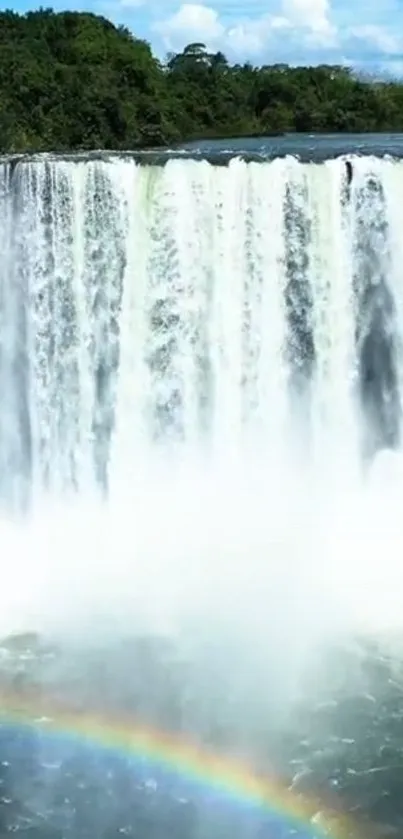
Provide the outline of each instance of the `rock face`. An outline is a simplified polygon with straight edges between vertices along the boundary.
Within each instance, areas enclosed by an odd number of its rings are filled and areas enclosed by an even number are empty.
[[[231,696],[231,677],[217,670],[213,687],[211,673],[190,661],[180,660],[172,647],[164,639],[130,638],[105,648],[80,651],[44,643],[40,638],[30,635],[6,639],[0,647],[3,706],[24,703],[36,718],[55,702],[85,713],[130,714],[166,730],[185,733],[217,751],[244,757],[261,771],[276,772],[296,794],[313,800],[313,796],[336,814],[349,813],[369,837],[403,836],[403,674],[398,651],[387,655],[375,644],[358,642],[346,649],[334,650],[308,674],[307,685],[282,721],[263,720],[261,704],[245,706],[246,696]],[[95,749],[94,745],[61,737],[42,737],[38,727],[12,723],[6,713],[0,731],[0,836],[13,832],[34,839],[48,839],[132,836],[157,839],[170,835],[184,839],[225,836],[286,837],[292,832],[278,832],[262,812],[243,814],[235,805],[213,805],[206,794],[158,767],[128,761],[127,756]]]

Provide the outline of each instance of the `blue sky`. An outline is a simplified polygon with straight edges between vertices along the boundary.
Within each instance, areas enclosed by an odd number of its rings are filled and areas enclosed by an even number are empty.
[[[403,0],[293,0],[209,0],[182,2],[178,0],[54,0],[53,4],[42,0],[43,5],[53,5],[54,9],[69,8],[95,11],[119,23],[125,23],[136,35],[149,40],[155,52],[162,58],[168,51],[178,51],[191,41],[201,41],[214,49],[222,49],[232,61],[249,60],[257,64],[264,62],[315,63],[345,63],[366,71],[403,76]],[[36,7],[28,0],[14,0],[14,4],[0,2],[1,8],[13,8],[20,11]]]

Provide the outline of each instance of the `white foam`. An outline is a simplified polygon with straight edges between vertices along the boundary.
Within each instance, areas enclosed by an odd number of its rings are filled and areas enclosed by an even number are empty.
[[[0,525],[3,568],[0,601],[0,633],[36,630],[81,635],[143,629],[189,638],[190,632],[231,639],[262,664],[268,650],[280,649],[284,669],[304,660],[309,648],[363,627],[376,631],[403,626],[402,542],[400,504],[402,484],[400,460],[381,454],[367,478],[358,473],[361,429],[354,388],[357,377],[351,231],[354,226],[340,200],[345,164],[337,160],[316,168],[288,159],[248,166],[238,159],[223,168],[190,161],[172,161],[161,169],[135,166],[131,161],[50,162],[52,197],[52,241],[45,230],[47,175],[43,161],[32,162],[20,173],[21,217],[12,220],[26,249],[9,252],[3,271],[7,347],[16,347],[21,275],[27,279],[30,303],[28,328],[29,366],[26,394],[33,468],[33,509],[24,523],[3,518]],[[310,219],[309,280],[313,296],[312,321],[316,363],[312,376],[308,417],[299,401],[288,399],[292,363],[286,347],[286,236],[298,247],[298,230],[288,232],[282,210],[288,194]],[[3,475],[24,454],[17,407],[21,385],[11,364],[1,367]],[[107,436],[110,423],[115,422],[109,457],[109,499],[100,502],[94,487],[94,420]],[[95,385],[101,367],[115,364],[119,348],[119,373],[109,380],[108,400],[98,406]],[[403,177],[384,162],[389,211],[393,217]],[[173,422],[172,440],[156,443],[155,413],[162,404]],[[379,164],[369,159],[357,165],[357,181]],[[401,296],[397,275],[392,270],[396,302]],[[112,326],[118,301],[119,336]],[[66,335],[66,310],[75,331]],[[181,401],[177,413],[171,408],[180,390]],[[160,361],[149,366],[150,355]]]

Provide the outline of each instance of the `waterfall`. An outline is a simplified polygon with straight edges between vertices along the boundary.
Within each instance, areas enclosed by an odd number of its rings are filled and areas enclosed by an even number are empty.
[[[361,632],[384,642],[384,630],[396,629],[401,660],[401,547],[403,347],[403,164],[392,159],[352,156],[309,164],[290,156],[263,162],[234,158],[222,167],[206,160],[168,159],[163,166],[137,162],[128,155],[101,158],[39,156],[0,161],[0,539],[3,567],[0,607],[0,671],[7,700],[2,709],[1,819],[10,831],[48,826],[72,836],[144,832],[181,835],[239,836],[296,835],[296,831],[253,815],[246,801],[238,811],[232,793],[221,814],[209,793],[183,784],[187,771],[187,736],[229,754],[251,758],[250,765],[285,773],[290,790],[307,783],[341,795],[359,782],[351,810],[360,810],[364,778],[377,772],[382,752],[394,773],[389,731],[400,715],[383,697],[401,697],[398,678],[358,644]],[[147,762],[147,749],[131,764],[124,750],[101,753],[86,736],[86,711],[101,735],[104,710],[123,725],[134,712],[138,721],[183,734],[173,783],[167,775],[170,738],[161,737],[162,773]],[[60,733],[33,703],[49,696],[72,708],[79,738],[69,737],[69,714],[62,713]],[[18,690],[32,708],[32,727],[24,725],[23,704],[7,716]],[[379,809],[384,812],[385,792],[397,785],[383,770]],[[208,782],[210,759],[202,772]]]
[[[199,609],[201,620],[233,620],[245,637],[267,630],[267,601],[271,600],[270,626],[285,621],[284,598],[295,597],[293,627],[282,628],[292,642],[303,636],[301,621],[317,622],[307,633],[324,634],[323,621],[341,623],[358,610],[367,620],[400,618],[400,585],[398,491],[403,389],[403,239],[399,228],[403,196],[403,165],[397,161],[367,156],[307,163],[290,156],[261,162],[236,158],[221,166],[205,160],[169,159],[159,166],[125,156],[63,158],[41,155],[0,162],[0,396],[0,531],[6,552],[16,558],[2,618],[4,630],[30,629],[45,617],[53,620],[63,611],[71,632],[72,610],[90,617],[102,612],[139,614],[146,605],[157,622]],[[392,533],[396,534],[386,553],[388,573],[379,559]],[[366,595],[360,595],[365,552]],[[77,599],[77,579],[81,581],[80,606]]]
[[[45,494],[58,496],[100,488],[108,493],[136,472],[139,463],[156,451],[199,452],[202,458],[281,457],[281,451],[303,451],[305,457],[355,466],[381,448],[398,446],[401,430],[403,287],[401,276],[403,248],[399,219],[403,196],[403,164],[376,158],[352,158],[354,177],[349,186],[343,159],[305,165],[290,157],[261,163],[233,159],[228,166],[213,166],[206,161],[170,160],[162,167],[137,164],[129,159],[63,161],[43,158],[1,163],[0,370],[0,491],[4,505],[24,505]]]

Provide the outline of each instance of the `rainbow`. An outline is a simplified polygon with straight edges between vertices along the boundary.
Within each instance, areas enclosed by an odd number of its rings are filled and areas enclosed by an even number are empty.
[[[161,769],[246,807],[258,808],[282,826],[294,831],[296,839],[302,836],[306,839],[358,839],[357,833],[349,819],[338,813],[325,812],[320,802],[297,795],[277,779],[258,773],[245,763],[211,751],[189,738],[142,723],[131,716],[112,719],[109,715],[65,706],[38,693],[20,694],[3,691],[0,695],[0,726],[34,729],[47,736],[75,739],[78,743],[149,763]]]

